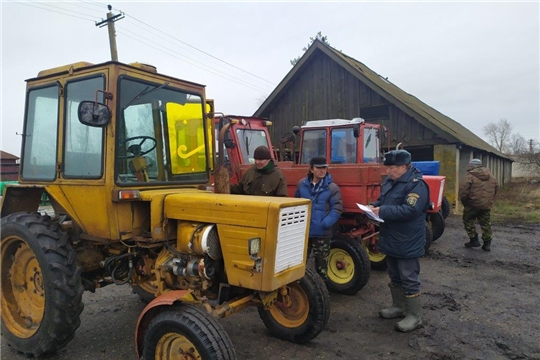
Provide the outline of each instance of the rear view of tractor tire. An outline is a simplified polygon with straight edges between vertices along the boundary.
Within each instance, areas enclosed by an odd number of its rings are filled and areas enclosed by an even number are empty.
[[[289,294],[285,295],[279,294],[277,301],[269,310],[261,306],[258,309],[260,317],[272,336],[296,343],[305,343],[313,339],[323,330],[327,323],[330,315],[330,300],[328,291],[325,284],[320,276],[312,269],[306,268],[305,276],[301,279],[286,286]]]
[[[236,360],[236,354],[232,342],[220,323],[202,307],[192,304],[183,304],[165,307],[150,321],[144,337],[143,360],[190,359],[219,360]]]
[[[332,292],[348,295],[354,295],[366,285],[370,276],[371,267],[368,255],[358,240],[343,236],[333,236],[329,258],[327,287]]]
[[[445,219],[448,217],[451,211],[451,205],[449,201],[446,197],[447,196],[443,196],[442,203],[441,211],[444,218]]]
[[[71,340],[80,324],[80,315],[83,309],[82,296],[81,272],[75,261],[75,253],[68,241],[67,235],[58,229],[58,224],[52,224],[49,217],[38,214],[16,213],[1,219],[0,228],[1,234],[1,304],[2,334],[12,347],[28,356],[36,357],[57,351]]]
[[[441,210],[439,210],[439,211],[435,213],[431,213],[428,215],[429,221],[430,224],[432,229],[433,235],[433,241],[437,240],[439,238],[443,235],[445,228],[445,219],[443,214]]]
[[[429,252],[428,251],[430,247],[433,242],[433,231],[429,222],[426,221],[425,224],[425,232],[426,236],[425,243],[424,249],[425,247],[425,252]]]

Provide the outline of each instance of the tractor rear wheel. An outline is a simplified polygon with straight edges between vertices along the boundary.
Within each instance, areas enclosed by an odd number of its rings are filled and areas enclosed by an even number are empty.
[[[271,334],[276,337],[296,343],[305,343],[316,337],[324,328],[328,321],[330,314],[330,302],[328,290],[321,277],[312,269],[306,267],[306,272],[304,277],[297,281],[287,285],[287,295],[278,294],[277,302],[269,309],[265,309],[262,305],[258,307],[260,317]]]
[[[441,237],[444,232],[445,228],[445,220],[441,210],[437,211],[439,212],[429,214],[429,222],[431,226],[433,233],[433,241],[434,241]]]
[[[235,350],[228,335],[218,321],[201,307],[193,304],[181,304],[166,307],[157,314],[150,322],[146,331],[144,339],[143,360],[152,360],[187,359],[224,360],[236,360]]]
[[[370,276],[370,263],[368,255],[358,240],[343,236],[334,236],[332,239],[328,264],[328,279],[326,282],[328,289],[333,292],[348,295],[354,295],[366,285]]]
[[[81,280],[81,272],[75,261],[75,252],[69,244],[67,235],[58,229],[58,225],[51,223],[50,218],[36,213],[31,214],[25,213],[11,214],[1,220],[1,304],[2,334],[13,348],[29,356],[37,357],[54,352],[65,345],[73,338],[75,331],[80,326],[80,315],[83,309],[82,297],[83,291]]]
[[[443,196],[442,202],[442,206],[441,208],[444,219],[446,219],[449,215],[451,211],[451,205],[449,201],[446,197],[447,196]]]
[[[380,252],[377,245],[378,237],[374,243],[370,239],[362,241],[362,244],[370,262],[370,266],[372,270],[378,270],[382,271],[387,269],[386,255]]]
[[[425,242],[425,252],[429,252],[428,251],[433,241],[433,231],[429,222],[426,221],[425,224],[426,241]]]

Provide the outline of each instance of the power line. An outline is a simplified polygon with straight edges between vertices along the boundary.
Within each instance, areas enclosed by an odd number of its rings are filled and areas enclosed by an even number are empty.
[[[128,15],[135,20],[163,34],[172,38],[177,41],[206,55],[217,60],[230,66],[241,71],[273,85],[275,86],[276,84],[270,81],[242,69],[221,59],[210,54],[191,45],[179,39],[160,30],[126,13],[126,15]]]
[[[238,81],[233,78],[227,77],[222,74],[215,72],[211,70],[205,69],[196,64],[181,58],[169,52],[150,44],[140,40],[124,32],[116,31],[134,40],[142,43],[164,53],[187,63],[196,67],[198,67],[211,73],[221,77],[225,79],[247,87],[265,94],[267,91],[263,89],[254,86],[248,83]],[[147,40],[150,41],[152,40]]]
[[[102,9],[98,10],[98,9],[87,6],[86,5],[84,1],[81,1],[79,2],[74,3],[70,2],[65,2],[64,4],[72,6],[74,6],[86,9],[87,10],[92,11],[96,13],[103,14],[104,9]],[[105,8],[106,10],[106,6],[104,6]]]
[[[201,64],[195,60],[174,50],[166,48],[167,50],[175,53],[182,57],[194,62],[185,61],[192,65],[208,71],[230,80],[237,80],[236,83],[246,84],[250,86],[250,87],[263,92],[267,92],[269,91],[262,88],[257,85],[234,76],[230,74],[226,74],[227,77],[224,77],[223,74],[214,72],[219,70],[207,65]],[[129,30],[123,29],[129,31],[132,35],[137,36],[155,45],[151,47],[155,48],[158,46],[165,48],[163,45],[157,43],[155,40],[149,39],[141,35]],[[130,37],[138,42],[140,40]],[[122,34],[127,35],[126,33],[122,32]],[[149,43],[144,43],[147,45]]]
[[[46,8],[41,7],[34,3],[35,4],[31,4],[27,2],[15,2],[15,3],[27,6],[32,7],[43,10],[56,13],[59,14],[68,16],[81,19],[83,20],[95,22],[93,20],[86,18],[85,18],[78,16],[65,13],[64,13]],[[40,3],[39,3],[40,5],[42,4]]]
[[[126,29],[130,33],[135,36],[138,36],[154,44],[146,43],[123,32],[121,33],[124,35],[176,58],[196,67],[200,68],[225,79],[261,92],[266,94],[268,91],[252,83],[229,74],[223,73],[219,70],[207,65],[202,64],[196,60],[190,58],[173,50],[165,51],[156,47],[156,42]],[[55,13],[88,21],[96,22],[88,14],[48,4],[43,2],[22,1],[16,3]],[[247,74],[264,81],[269,84],[275,86],[275,84],[265,79],[240,68],[187,43],[132,16],[131,18],[153,30],[165,35],[172,39],[213,59],[219,61],[218,65],[225,64],[243,73]],[[79,6],[83,7],[94,12],[98,11],[97,9],[82,5],[89,5],[103,9],[104,3],[97,3],[94,1],[83,1],[79,1]],[[170,53],[171,51],[188,59],[188,61]],[[188,49],[183,49],[197,56],[202,56]],[[173,42],[160,36],[160,39],[173,43]],[[165,47],[162,45],[158,44],[158,46]],[[48,8],[41,6],[47,6]],[[207,61],[210,59],[204,59]],[[132,21],[129,22],[134,24]]]

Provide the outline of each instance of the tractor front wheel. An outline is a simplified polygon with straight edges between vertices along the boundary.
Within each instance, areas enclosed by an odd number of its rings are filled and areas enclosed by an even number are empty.
[[[368,255],[358,240],[342,236],[334,236],[332,239],[328,265],[328,279],[326,282],[328,289],[333,292],[348,295],[354,295],[366,285],[370,276],[370,261]]]
[[[75,261],[75,252],[70,245],[66,234],[60,231],[56,224],[52,224],[49,217],[38,214],[16,213],[1,219],[1,304],[2,334],[13,348],[29,356],[35,357],[54,352],[65,345],[73,338],[75,331],[80,326],[80,315],[83,309],[82,296],[81,272]]]
[[[219,322],[201,307],[193,304],[182,304],[163,308],[150,322],[146,331],[144,339],[143,360],[190,359],[221,360],[236,360],[235,350],[229,337]]]
[[[266,309],[262,306],[258,307],[259,314],[263,322],[271,334],[276,337],[296,343],[305,343],[316,337],[324,328],[328,321],[330,314],[330,302],[328,290],[321,277],[312,269],[306,267],[306,272],[304,277],[297,281],[287,285],[285,294],[281,294],[281,288],[276,302],[270,309]]]

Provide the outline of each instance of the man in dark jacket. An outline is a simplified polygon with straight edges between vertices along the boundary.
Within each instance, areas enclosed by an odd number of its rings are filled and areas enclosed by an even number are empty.
[[[272,159],[270,151],[266,146],[260,146],[255,149],[254,155],[255,164],[249,168],[239,181],[239,184],[231,184],[230,189],[231,194],[259,195],[260,196],[287,196],[287,187],[285,178],[280,169],[276,167]]]
[[[384,318],[391,318],[406,317],[395,325],[396,330],[403,332],[412,331],[421,326],[420,279],[419,280],[420,266],[419,257],[424,254],[425,238],[425,225],[426,213],[430,205],[429,196],[429,190],[422,178],[421,172],[411,165],[411,154],[404,150],[393,150],[385,154],[384,164],[388,174],[382,185],[379,198],[372,206],[372,211],[384,220],[380,225],[380,231],[378,245],[380,251],[386,255],[387,266],[390,279],[390,288],[393,302],[391,307],[380,310],[379,315]]]
[[[310,168],[306,178],[302,179],[298,182],[294,197],[310,199],[312,203],[311,217],[309,237],[309,253],[313,252],[315,260],[316,272],[325,280],[327,280],[328,262],[333,225],[337,222],[340,217],[343,210],[343,203],[341,193],[338,185],[333,182],[331,176],[328,172],[328,166],[326,158],[322,157],[313,157],[310,162]]]
[[[469,243],[465,243],[465,247],[469,248],[476,247],[480,247],[478,236],[476,229],[475,220],[478,220],[482,230],[482,234],[483,244],[482,249],[489,252],[492,239],[492,235],[490,215],[490,210],[493,205],[498,188],[498,184],[491,174],[489,169],[483,166],[480,159],[472,159],[469,164],[465,178],[461,182],[459,188],[459,197],[464,207],[463,217],[462,217],[465,229],[470,239]]]

